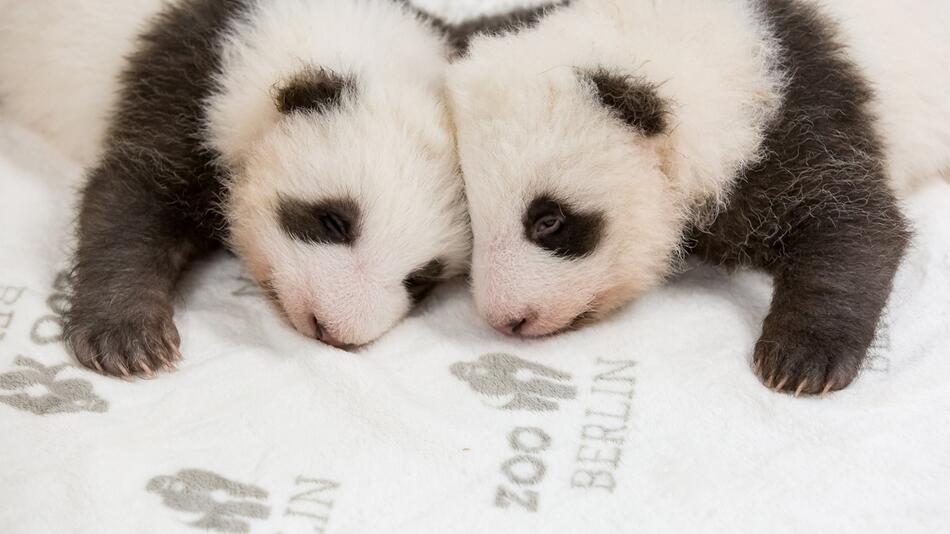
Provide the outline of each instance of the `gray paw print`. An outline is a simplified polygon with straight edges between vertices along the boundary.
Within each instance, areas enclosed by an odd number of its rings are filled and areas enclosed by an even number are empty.
[[[509,410],[550,411],[559,410],[559,400],[576,398],[576,388],[570,385],[571,375],[507,354],[494,353],[482,356],[477,362],[459,362],[451,366],[451,372],[458,378],[468,383],[476,392],[489,397],[501,397],[510,400],[500,408]]]
[[[194,527],[213,531],[229,533],[250,533],[251,525],[243,519],[267,519],[270,514],[270,508],[261,502],[268,498],[268,493],[259,487],[234,482],[212,472],[195,469],[185,469],[172,476],[159,476],[150,480],[146,487],[148,491],[161,496],[164,504],[173,510],[201,515],[198,519],[188,524]]]
[[[0,391],[11,391],[15,393],[0,395],[0,403],[38,415],[84,412],[105,412],[108,408],[108,402],[95,395],[92,384],[87,380],[75,378],[65,379],[57,378],[58,374],[63,370],[74,366],[64,364],[48,367],[30,358],[18,357],[14,363],[21,368],[0,375]]]

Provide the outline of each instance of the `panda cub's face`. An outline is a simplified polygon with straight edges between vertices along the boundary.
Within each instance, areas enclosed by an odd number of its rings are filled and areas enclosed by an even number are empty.
[[[395,325],[436,283],[465,271],[471,245],[458,165],[446,111],[438,100],[418,90],[418,96],[381,91],[371,94],[358,79],[309,67],[277,87],[274,125],[246,151],[235,170],[228,209],[232,245],[256,279],[271,291],[298,332],[335,346],[363,345],[375,339]]]
[[[449,83],[474,240],[472,271],[475,298],[479,311],[498,331],[525,336],[541,336],[555,333],[608,312],[660,281],[669,272],[671,256],[677,248],[681,226],[676,194],[665,174],[667,111],[654,86],[644,80],[594,67],[520,68],[511,61],[483,61],[475,54],[450,68]]]

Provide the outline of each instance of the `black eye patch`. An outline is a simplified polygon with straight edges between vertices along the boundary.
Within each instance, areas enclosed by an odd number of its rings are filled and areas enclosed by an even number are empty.
[[[313,244],[335,244],[352,245],[359,235],[359,208],[353,200],[344,198],[326,200],[318,202],[308,202],[295,199],[281,198],[277,210],[279,223],[284,232],[295,240]]]
[[[439,260],[432,260],[422,267],[412,272],[404,279],[403,284],[409,294],[410,298],[415,305],[426,297],[440,280],[441,275],[444,271],[444,264]]]
[[[341,103],[346,92],[352,91],[355,86],[355,81],[350,77],[343,76],[326,69],[312,67],[308,67],[289,79],[280,83],[276,89],[275,100],[278,110],[285,115],[295,112],[308,112],[325,113]]]
[[[602,214],[595,212],[586,213],[575,210],[565,203],[559,202],[550,196],[544,195],[534,199],[526,210],[523,221],[526,239],[559,257],[570,259],[578,259],[592,254],[602,237],[604,218]]]

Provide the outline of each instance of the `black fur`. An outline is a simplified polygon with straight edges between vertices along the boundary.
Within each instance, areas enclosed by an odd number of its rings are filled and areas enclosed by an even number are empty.
[[[655,86],[645,80],[629,76],[612,73],[603,69],[582,74],[583,77],[590,81],[601,104],[612,111],[626,124],[650,136],[657,135],[667,130],[667,106],[657,93]]]
[[[219,71],[218,35],[246,6],[245,0],[190,0],[159,15],[142,38],[137,51],[131,57],[122,78],[122,90],[102,156],[83,189],[78,220],[78,245],[71,274],[71,309],[65,314],[64,337],[81,363],[112,375],[150,374],[152,370],[173,365],[178,358],[179,337],[172,319],[172,291],[184,267],[192,258],[219,245],[226,222],[212,209],[223,194],[224,172],[215,165],[215,155],[202,147],[203,100],[213,91],[213,75]]]
[[[564,203],[557,201],[553,196],[545,195],[534,199],[528,207],[523,218],[526,239],[561,258],[570,259],[578,259],[591,255],[602,238],[604,218],[602,214],[594,212],[581,212]]]
[[[892,286],[892,280],[909,241],[909,231],[885,177],[882,148],[867,104],[873,95],[869,86],[837,40],[835,27],[815,9],[793,0],[762,0],[762,6],[784,51],[784,68],[791,75],[783,110],[769,130],[765,146],[766,159],[742,173],[727,208],[709,225],[694,229],[690,239],[693,250],[712,262],[734,266],[750,265],[764,268],[776,277],[773,301],[754,352],[754,367],[767,386],[787,392],[814,394],[846,387],[855,377],[866,354]]]
[[[353,91],[356,82],[350,77],[342,76],[322,68],[309,67],[305,69],[289,80],[285,81],[278,87],[275,98],[278,109],[285,114],[296,112],[308,112],[325,113],[341,103],[345,94]]]
[[[450,42],[459,57],[467,54],[471,39],[480,35],[496,36],[521,31],[535,27],[546,16],[555,10],[569,5],[571,0],[561,0],[556,2],[517,10],[492,16],[482,17],[447,27],[447,32]]]
[[[439,260],[436,259],[431,261],[424,266],[414,271],[406,277],[403,283],[413,303],[417,303],[424,299],[441,279],[444,269],[444,264]]]
[[[303,242],[315,244],[331,244],[352,245],[359,236],[360,226],[360,215],[357,203],[349,198],[327,200],[317,203],[305,202],[297,199],[281,198],[277,211],[281,228],[291,237]]]
[[[499,35],[518,31],[534,27],[548,14],[554,10],[569,5],[571,0],[561,0],[532,7],[519,9],[491,16],[481,17],[455,24],[449,23],[416,7],[408,0],[393,0],[402,4],[417,14],[446,38],[457,57],[463,56],[467,53],[471,39],[479,35]]]

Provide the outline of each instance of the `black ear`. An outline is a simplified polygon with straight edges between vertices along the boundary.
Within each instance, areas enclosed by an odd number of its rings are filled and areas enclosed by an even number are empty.
[[[321,68],[308,67],[303,70],[293,77],[279,84],[276,91],[275,99],[278,110],[285,115],[298,111],[323,113],[340,104],[346,92],[352,89],[355,83],[351,78],[339,75],[329,70]]]
[[[593,85],[596,95],[602,105],[616,114],[627,124],[639,130],[649,137],[665,132],[668,126],[668,111],[665,101],[658,95],[655,85],[637,77],[612,73],[603,69],[585,73],[584,77]]]

